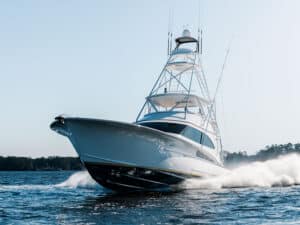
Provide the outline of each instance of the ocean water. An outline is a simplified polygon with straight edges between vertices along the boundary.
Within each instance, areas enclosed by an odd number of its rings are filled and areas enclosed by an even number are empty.
[[[42,172],[0,172],[0,224],[300,224],[300,173],[300,155],[290,155],[261,163],[253,163],[233,169],[225,176],[203,180],[189,180],[181,185],[181,190],[170,193],[151,193],[117,194],[103,188],[94,182],[86,171],[76,172],[72,171]]]

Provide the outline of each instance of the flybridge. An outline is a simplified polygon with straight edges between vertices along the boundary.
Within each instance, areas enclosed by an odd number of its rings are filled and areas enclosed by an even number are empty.
[[[201,42],[200,37],[197,39],[191,36],[190,30],[185,29],[180,37],[175,39],[176,47],[173,49],[168,50],[169,57],[162,71],[149,94],[146,98],[146,100],[137,118],[137,121],[142,120],[143,116],[155,113],[170,112],[179,112],[184,113],[186,119],[186,114],[196,114],[201,117],[201,121],[205,121],[207,123],[215,123],[215,118],[214,105],[211,100],[205,76],[202,68],[201,59]]]

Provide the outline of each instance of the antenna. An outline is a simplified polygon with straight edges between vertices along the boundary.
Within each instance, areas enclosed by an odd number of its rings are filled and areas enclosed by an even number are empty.
[[[171,7],[169,10],[169,16],[168,31],[168,44],[167,55],[169,56],[171,54],[172,48],[172,44],[173,30],[172,32],[173,28],[173,10]]]
[[[172,41],[173,37],[173,13],[171,10],[171,15],[170,30],[170,40],[169,55],[170,55],[172,51],[172,45],[173,39]]]
[[[200,35],[200,53],[202,56],[203,42],[203,40],[202,42],[203,38],[203,33],[201,28]]]
[[[203,33],[202,28],[199,27],[201,27],[200,20],[200,13],[201,9],[200,4],[201,6],[200,1],[200,0],[197,2],[199,3],[198,14],[198,53],[200,50],[200,54],[202,55],[203,45]],[[199,50],[199,46],[200,44],[200,48]]]
[[[169,56],[170,50],[170,10],[169,8],[169,12],[168,27],[168,41],[167,52],[167,56]]]
[[[170,53],[170,33],[168,30],[168,42],[167,51],[167,55],[171,54]]]
[[[215,100],[217,95],[217,93],[219,89],[220,83],[221,83],[224,72],[224,71],[227,61],[231,46],[232,40],[231,38],[231,41],[229,42],[228,49],[227,47],[226,53],[223,64],[221,70],[217,85],[213,100],[213,104],[215,104]]]
[[[170,55],[172,51],[172,41],[173,33],[171,31],[170,38]]]

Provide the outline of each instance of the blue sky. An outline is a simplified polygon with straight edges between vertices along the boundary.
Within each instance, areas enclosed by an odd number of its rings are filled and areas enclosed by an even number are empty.
[[[1,106],[0,155],[18,155],[35,157],[53,155],[76,155],[68,140],[51,131],[48,126],[55,116],[62,113],[76,116],[102,118],[129,122],[134,121],[137,114],[166,60],[168,21],[170,7],[174,12],[174,24],[173,31],[177,36],[185,25],[195,32],[198,24],[199,1],[100,1],[20,1],[0,1],[0,100]],[[222,133],[224,148],[232,151],[245,150],[252,153],[270,144],[300,141],[299,125],[300,121],[299,87],[300,79],[299,57],[300,51],[300,24],[300,1],[260,0],[245,1],[231,0],[223,1],[201,0],[200,20],[204,31],[204,49],[203,60],[210,90],[214,91],[228,44],[232,38],[231,48],[218,98],[218,117]]]

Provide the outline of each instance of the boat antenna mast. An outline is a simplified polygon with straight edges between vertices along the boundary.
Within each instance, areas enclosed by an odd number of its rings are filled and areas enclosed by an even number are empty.
[[[201,17],[200,19],[201,13],[200,13],[201,11],[200,2],[199,0],[198,16],[198,46],[199,44],[198,49],[199,49],[198,51],[200,54],[201,56],[203,52],[203,31],[201,27]]]
[[[173,12],[171,8],[169,11],[169,15],[168,30],[168,39],[167,54],[168,58],[170,55],[172,50],[172,46],[173,32]]]
[[[202,29],[198,28],[198,41],[199,43],[197,44],[201,46],[197,47],[201,49],[199,51],[200,55],[202,55],[203,47],[203,33]]]

